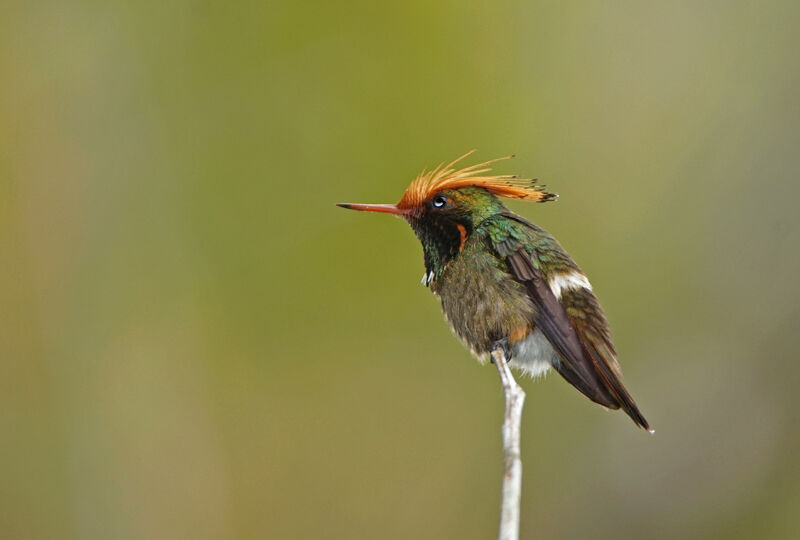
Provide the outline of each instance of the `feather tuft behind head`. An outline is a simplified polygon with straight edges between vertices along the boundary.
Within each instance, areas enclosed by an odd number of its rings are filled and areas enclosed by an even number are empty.
[[[448,164],[441,164],[430,172],[423,171],[409,186],[396,206],[405,209],[416,207],[424,203],[436,193],[443,190],[467,187],[482,187],[497,196],[537,202],[546,202],[556,199],[557,195],[544,191],[544,186],[536,184],[536,180],[519,178],[515,175],[497,175],[487,176],[483,174],[491,171],[490,165],[496,162],[512,158],[512,155],[494,159],[460,169],[455,169],[454,165],[476,151],[472,150]]]

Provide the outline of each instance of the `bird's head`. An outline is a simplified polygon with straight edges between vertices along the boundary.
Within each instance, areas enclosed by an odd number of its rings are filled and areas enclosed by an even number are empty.
[[[402,217],[411,225],[424,247],[426,270],[436,276],[452,258],[458,254],[475,228],[485,219],[506,210],[499,197],[541,202],[552,201],[558,196],[544,191],[544,186],[537,185],[535,180],[519,178],[515,175],[485,175],[491,171],[491,164],[514,156],[506,156],[459,169],[454,165],[474,152],[474,150],[447,164],[441,164],[430,172],[423,171],[409,186],[397,204],[356,204],[342,203],[337,206],[354,210],[387,213]]]

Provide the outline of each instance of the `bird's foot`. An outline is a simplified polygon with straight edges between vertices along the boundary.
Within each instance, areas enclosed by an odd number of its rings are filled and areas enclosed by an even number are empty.
[[[508,338],[504,338],[497,341],[492,345],[490,353],[490,360],[493,365],[495,363],[493,353],[499,349],[502,350],[507,363],[511,362],[512,356]]]

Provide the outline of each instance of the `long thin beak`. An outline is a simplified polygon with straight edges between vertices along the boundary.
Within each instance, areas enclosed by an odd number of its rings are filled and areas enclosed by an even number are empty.
[[[397,215],[402,215],[407,214],[405,210],[399,208],[393,204],[361,204],[339,203],[336,205],[343,208],[354,210],[386,213]]]

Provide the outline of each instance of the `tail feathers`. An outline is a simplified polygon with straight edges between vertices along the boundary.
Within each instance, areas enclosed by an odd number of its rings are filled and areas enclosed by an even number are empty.
[[[560,375],[582,393],[594,402],[611,409],[621,409],[626,412],[636,425],[646,430],[653,432],[649,424],[630,395],[627,391],[619,378],[603,359],[596,356],[584,348],[585,355],[590,359],[594,368],[591,372],[591,377],[587,380],[579,375],[564,363],[560,362],[554,366]]]
[[[649,424],[628,392],[617,375],[608,366],[603,359],[597,359],[590,353],[594,364],[606,385],[607,389],[613,394],[618,404],[638,426],[648,431],[652,431]]]

